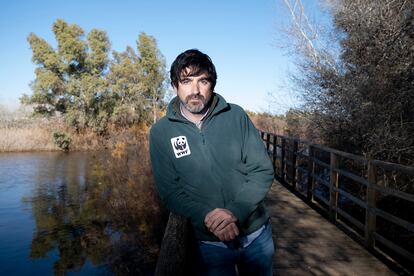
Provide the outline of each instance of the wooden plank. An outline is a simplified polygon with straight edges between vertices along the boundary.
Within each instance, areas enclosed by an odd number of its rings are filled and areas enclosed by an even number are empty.
[[[377,208],[374,211],[375,214],[402,227],[412,232],[414,232],[414,224],[409,222],[405,220],[395,216],[389,213],[384,211]]]
[[[369,160],[368,165],[368,174],[367,197],[367,204],[365,218],[365,239],[366,245],[370,248],[375,248],[375,240],[374,235],[376,231],[376,214],[374,211],[376,208],[376,191],[373,187],[373,184],[376,183],[376,168],[373,164],[371,160]]]
[[[332,153],[337,155],[339,156],[346,157],[346,158],[361,162],[362,164],[366,164],[367,162],[366,158],[362,156],[349,153],[334,149],[325,146],[314,144],[312,144],[314,147],[322,150],[326,152]]]
[[[330,168],[330,165],[326,163],[321,161],[318,159],[314,157],[313,159],[312,159],[315,164],[316,162],[316,164],[328,169]]]
[[[314,188],[314,176],[313,178],[314,172],[314,163],[312,159],[313,159],[313,148],[310,144],[308,147],[308,169],[307,188],[307,198],[311,203],[313,200],[313,195],[312,191]]]
[[[337,188],[339,189],[334,188],[339,194],[344,196],[351,200],[353,202],[357,204],[365,209],[367,206],[366,202],[365,202],[349,193],[344,191],[344,190]]]
[[[285,165],[286,165],[285,161],[285,157],[286,153],[285,154],[286,145],[286,141],[283,137],[281,140],[282,144],[281,157],[281,179],[284,180],[285,180],[286,170]]]
[[[266,146],[267,152],[269,150],[270,144],[270,135],[268,132],[266,135]]]
[[[295,168],[297,169],[297,170],[303,173],[308,174],[308,170],[302,167],[299,166]]]
[[[373,187],[377,190],[387,195],[389,195],[397,197],[408,201],[414,203],[414,194],[405,193],[405,192],[393,189],[387,187],[383,187],[376,184],[374,184]]]
[[[338,186],[338,174],[336,170],[338,164],[337,159],[337,157],[335,153],[331,152],[330,157],[330,180],[329,191],[330,195],[329,206],[329,211],[331,220],[336,221],[337,218],[336,211],[337,206],[338,202],[338,192],[334,189],[336,188],[337,190]]]
[[[340,208],[338,207],[336,210],[338,213],[339,214],[344,217],[360,229],[363,230],[365,229],[365,225],[360,222],[354,218],[349,214]]]
[[[341,169],[336,169],[336,171],[340,174],[345,176],[357,182],[366,186],[368,185],[368,181],[365,179],[352,173],[346,171]]]
[[[410,166],[406,166],[394,163],[387,162],[378,160],[372,160],[372,161],[374,165],[385,169],[391,171],[396,171],[408,174],[412,176],[414,176],[414,167]]]
[[[414,254],[395,244],[384,237],[377,233],[374,233],[374,238],[382,243],[394,251],[408,259],[414,262]]]
[[[274,172],[276,175],[276,170],[277,170],[276,166],[277,156],[277,148],[276,146],[277,142],[277,138],[274,134],[273,136],[273,145],[272,160]]]
[[[326,204],[328,207],[329,205],[329,201],[322,197],[314,193],[313,192],[314,197],[320,200]]]
[[[313,172],[312,175],[312,177],[315,177],[313,178],[322,184],[327,187],[329,187],[329,182],[323,179],[317,175],[316,176]]]

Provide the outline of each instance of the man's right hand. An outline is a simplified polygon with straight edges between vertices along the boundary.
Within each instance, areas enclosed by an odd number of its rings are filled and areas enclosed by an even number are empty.
[[[222,241],[230,241],[234,239],[235,237],[239,235],[239,231],[238,228],[234,222],[232,222],[222,229],[213,231],[213,234],[219,238],[221,242]]]

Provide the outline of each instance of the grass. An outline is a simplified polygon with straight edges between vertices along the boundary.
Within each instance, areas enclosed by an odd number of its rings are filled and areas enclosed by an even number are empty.
[[[82,151],[106,149],[112,149],[119,143],[124,143],[128,145],[138,145],[143,136],[147,136],[148,131],[148,127],[144,125],[135,125],[129,128],[118,128],[114,126],[109,127],[107,135],[101,136],[90,130],[86,130],[80,133],[77,133],[67,127],[62,117],[40,118],[32,117],[30,110],[21,108],[11,112],[0,105],[0,152],[16,152],[39,151],[57,151],[61,149],[54,143],[53,133],[58,132],[66,133],[71,140],[70,147],[70,151]]]

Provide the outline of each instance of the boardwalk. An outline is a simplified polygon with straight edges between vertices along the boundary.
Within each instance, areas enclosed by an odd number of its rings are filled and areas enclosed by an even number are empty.
[[[276,242],[275,271],[275,275],[373,275],[377,276],[382,275],[397,275],[391,271],[386,266],[340,230],[322,217],[315,211],[281,185],[275,181],[267,199],[267,203],[272,219],[274,238]]]

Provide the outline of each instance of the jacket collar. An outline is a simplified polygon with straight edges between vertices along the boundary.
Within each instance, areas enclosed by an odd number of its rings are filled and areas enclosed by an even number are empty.
[[[212,98],[212,103],[207,115],[206,114],[205,120],[209,118],[210,117],[214,116],[223,111],[227,110],[229,107],[229,105],[222,96],[216,93],[213,93]],[[167,109],[167,113],[166,115],[168,119],[172,120],[183,121],[188,121],[181,114],[179,106],[180,102],[179,101],[178,96],[175,96],[170,102]]]

